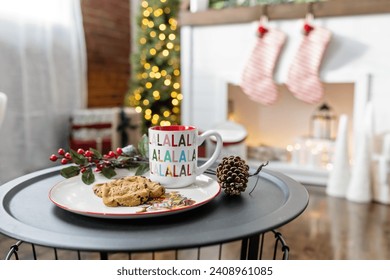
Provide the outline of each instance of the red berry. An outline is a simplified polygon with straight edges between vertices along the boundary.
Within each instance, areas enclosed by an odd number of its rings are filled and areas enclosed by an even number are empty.
[[[108,157],[112,158],[116,156],[116,155],[113,151],[109,151],[108,156]]]
[[[62,158],[61,160],[61,164],[67,164],[68,162],[69,161],[65,158]]]
[[[121,155],[123,152],[122,148],[117,148],[116,151],[118,155]]]
[[[83,149],[79,148],[77,151],[77,153],[83,155],[85,152]]]
[[[84,156],[88,157],[92,157],[93,156],[93,152],[89,150],[87,150],[86,152],[85,150]]]
[[[58,150],[58,154],[63,156],[64,154],[65,156],[65,150],[61,148],[59,149]]]
[[[72,159],[71,155],[68,151],[67,153],[64,154],[66,155],[64,155],[66,159]]]
[[[50,157],[50,160],[54,162],[59,158],[54,154],[53,153]]]
[[[84,173],[86,170],[85,166],[84,168],[83,166],[80,170],[81,173]]]
[[[96,172],[100,172],[102,170],[100,168],[96,168],[94,171]]]

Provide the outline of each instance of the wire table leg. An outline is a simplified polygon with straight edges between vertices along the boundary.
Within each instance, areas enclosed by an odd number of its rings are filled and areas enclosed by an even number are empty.
[[[242,240],[241,251],[240,259],[243,260],[247,259],[248,260],[259,260],[263,259],[263,255],[265,238],[266,233],[262,233],[262,234],[250,236]],[[289,248],[286,244],[285,240],[283,238],[281,233],[274,230],[271,231],[274,235],[274,240],[273,253],[272,257],[275,261],[277,258],[277,252],[280,248],[283,253],[282,258],[283,260],[287,260],[289,256]]]
[[[100,259],[103,260],[108,260],[108,253],[106,252],[100,252]]]
[[[249,237],[242,240],[241,256],[241,260],[247,259],[248,260],[254,260],[258,259],[259,254],[260,236],[261,235],[255,235]]]
[[[9,251],[6,256],[5,260],[10,260],[13,255],[15,258],[15,260],[19,260],[18,252],[19,246],[24,242],[20,240],[18,241],[17,242],[17,243],[11,246]]]
[[[276,257],[278,245],[279,242],[281,245],[281,249],[283,253],[283,260],[288,260],[289,256],[289,250],[290,250],[282,236],[281,233],[274,230],[273,230],[275,237],[276,241],[275,242],[273,259],[276,259]]]

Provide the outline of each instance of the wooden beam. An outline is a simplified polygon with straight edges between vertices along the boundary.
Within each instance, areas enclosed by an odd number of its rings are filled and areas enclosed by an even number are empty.
[[[329,1],[309,3],[289,3],[281,4],[259,5],[248,7],[227,8],[219,10],[210,9],[205,11],[194,13],[187,11],[180,11],[179,20],[180,25],[184,26],[188,25],[195,26],[243,23],[251,22],[259,20],[261,15],[267,13],[269,20],[295,19],[304,18],[307,13],[311,11],[315,18],[347,16],[374,14],[390,13],[390,0],[345,0],[341,1]]]

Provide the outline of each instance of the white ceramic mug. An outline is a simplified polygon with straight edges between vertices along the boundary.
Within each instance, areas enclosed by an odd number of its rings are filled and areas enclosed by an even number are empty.
[[[168,188],[180,188],[188,186],[195,182],[197,176],[201,174],[217,160],[222,148],[223,143],[220,134],[212,130],[206,131],[198,136],[198,130],[195,126],[175,125],[170,126],[156,126],[149,128],[148,134],[149,138],[149,153],[150,175],[151,180],[159,182],[164,186]],[[197,166],[198,154],[198,147],[204,142],[206,138],[214,135],[216,142],[215,150],[212,156],[201,166]]]

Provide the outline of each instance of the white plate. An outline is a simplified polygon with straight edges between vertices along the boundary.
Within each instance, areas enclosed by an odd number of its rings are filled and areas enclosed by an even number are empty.
[[[211,178],[205,175],[199,175],[195,183],[187,187],[178,189],[166,189],[166,193],[178,192],[182,196],[193,201],[193,204],[170,209],[156,209],[150,208],[145,212],[140,212],[143,207],[109,207],[105,206],[101,198],[97,197],[92,190],[93,185],[87,185],[82,182],[79,176],[74,177],[64,180],[52,187],[49,193],[49,199],[57,206],[68,211],[79,214],[88,216],[113,219],[118,218],[134,218],[153,217],[177,213],[196,208],[210,201],[220,193],[221,188],[217,182]],[[101,176],[96,176],[96,180],[93,184],[111,181]],[[127,174],[121,176],[129,176],[128,171]],[[119,175],[114,178],[122,177]]]

